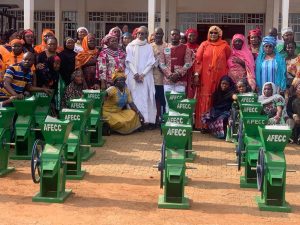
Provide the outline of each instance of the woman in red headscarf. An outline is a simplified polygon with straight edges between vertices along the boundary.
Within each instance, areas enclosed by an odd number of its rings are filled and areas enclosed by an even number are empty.
[[[198,37],[198,33],[196,29],[190,28],[186,30],[185,35],[187,39],[187,41],[186,46],[190,49],[191,49],[192,54],[192,58],[193,62],[194,62],[197,50],[199,46],[197,43]],[[194,98],[195,94],[195,88],[193,76],[194,72],[194,68],[192,67],[188,70],[187,75],[187,90],[186,88],[187,96],[189,99]]]
[[[230,48],[226,41],[222,39],[222,30],[217,26],[213,26],[209,28],[207,41],[203,41],[197,51],[194,66],[195,70],[194,79],[195,84],[199,84],[197,91],[196,117],[195,126],[198,129],[206,129],[207,127],[202,123],[201,119],[202,115],[211,109],[212,103],[212,95],[216,90],[219,84],[221,77],[227,74],[228,70],[227,61],[230,56],[231,52]]]
[[[98,53],[98,49],[96,47],[96,40],[94,35],[93,34],[89,34],[83,39],[82,44],[83,51],[79,52],[75,60],[75,69],[82,69],[85,79],[85,81],[89,89],[100,89],[100,81],[96,79],[96,66]]]
[[[262,40],[262,34],[260,29],[259,28],[255,28],[257,29],[250,30],[248,34],[248,44],[253,55],[254,59],[255,61],[257,57],[259,52],[259,48]]]
[[[23,49],[24,52],[30,52],[34,54],[35,53],[33,45],[34,45],[34,33],[31,29],[27,29],[21,32],[21,37],[24,42]]]
[[[240,34],[235,34],[232,39],[232,52],[230,57],[228,60],[228,64],[229,70],[228,74],[234,82],[236,84],[241,80],[243,79],[247,81],[248,85],[250,85],[250,86],[253,91],[256,89],[255,72],[255,63],[251,52],[246,42],[245,43],[245,39],[244,35]]]

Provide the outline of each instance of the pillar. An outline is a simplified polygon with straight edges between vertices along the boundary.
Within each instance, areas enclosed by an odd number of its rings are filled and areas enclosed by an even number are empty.
[[[169,14],[169,30],[168,28],[169,32],[168,32],[169,34],[171,30],[175,28],[177,28],[177,0],[169,0],[168,10]]]
[[[78,18],[77,23],[77,27],[87,27],[87,23],[86,6],[86,0],[77,0]]]
[[[148,0],[148,26],[149,34],[152,34],[154,32],[155,26],[155,16],[156,4],[156,0]]]
[[[24,29],[32,29],[33,31],[34,27],[34,0],[24,0]]]
[[[167,0],[161,0],[161,11],[160,9],[161,14],[160,12],[161,17],[160,26],[163,30],[166,36],[167,33],[166,26],[166,18],[167,20],[166,16],[167,8],[166,10],[167,4]]]
[[[62,42],[62,22],[61,24],[62,18],[61,1],[62,0],[55,0],[55,35],[57,39],[59,44],[63,43]]]
[[[289,16],[289,0],[282,0],[282,28],[287,27],[288,27],[289,23],[288,24]]]

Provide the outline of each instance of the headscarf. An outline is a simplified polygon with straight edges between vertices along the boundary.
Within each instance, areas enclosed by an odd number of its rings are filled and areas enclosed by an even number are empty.
[[[122,37],[132,37],[132,34],[130,32],[127,32],[123,33]]]
[[[255,72],[254,67],[255,69],[255,63],[251,52],[245,40],[245,36],[241,34],[235,34],[232,39],[232,50],[231,55],[228,60],[227,62],[229,67],[230,68],[234,66],[234,64],[232,61],[233,57],[235,57],[239,58],[245,62],[247,74],[247,78],[248,82],[252,89],[253,90],[255,90],[256,85],[255,78]],[[243,41],[242,49],[240,50],[235,49],[233,44],[236,39],[239,39]]]
[[[216,91],[213,95],[213,106],[214,110],[223,110],[225,111],[230,109],[233,100],[232,99],[232,95],[235,93],[236,89],[235,85],[232,79],[227,75],[226,75],[222,77],[219,83],[218,87]],[[221,89],[221,85],[222,81],[227,81],[229,84],[228,90],[224,91]]]
[[[248,41],[250,41],[250,37],[252,36],[256,36],[260,38],[261,38],[262,34],[261,30],[258,28],[250,30],[249,29],[248,36]]]
[[[85,36],[82,42],[82,45],[83,51],[78,53],[78,55],[76,57],[76,62],[75,69],[81,68],[84,65],[89,61],[92,57],[97,56],[98,51],[97,48],[90,50],[88,46],[88,37],[92,35],[93,34],[87,34],[89,35]]]
[[[137,33],[139,28],[135,28],[132,33],[133,40],[134,39],[138,38],[137,37]]]
[[[276,39],[272,36],[268,35],[270,36],[265,36],[262,41],[262,46],[267,45],[265,44],[270,44],[274,47],[275,47],[277,43]]]
[[[196,29],[190,28],[186,30],[185,35],[187,39],[189,37],[187,36],[191,33],[194,33],[196,37],[195,38],[197,43],[198,33],[198,31]],[[196,43],[192,43],[188,42],[188,39],[186,44],[189,49],[196,49],[200,46]]]
[[[120,46],[122,46],[122,37],[121,39],[122,35],[122,30],[117,26],[115,27],[114,27],[111,29],[110,30],[108,34],[111,35],[116,35],[112,32],[117,29],[118,31],[119,29],[120,34],[119,41],[118,39],[119,45]]]
[[[211,26],[209,29],[207,37],[207,41],[203,44],[205,44],[204,48],[206,48],[206,46],[210,45],[215,46],[219,46],[213,51],[213,55],[212,60],[210,66],[213,71],[216,67],[217,67],[219,55],[223,52],[226,47],[229,47],[227,42],[224,40],[222,40],[222,35],[223,33],[221,29],[217,26]],[[219,37],[217,41],[215,42],[211,42],[210,39],[209,32],[216,30],[218,33]]]
[[[110,39],[113,38],[118,38],[116,35],[112,34],[107,34],[101,41],[102,46],[106,45],[107,46]]]
[[[284,58],[278,53],[276,47],[275,49],[276,43],[276,41],[274,37],[270,36],[263,37],[263,41],[260,47],[259,53],[257,58],[256,61],[256,81],[257,87],[260,89],[261,93],[263,89],[261,89],[263,85],[261,79],[262,71],[261,73],[262,67],[262,65],[266,55],[264,51],[263,46],[266,44],[270,44],[274,46],[273,50],[275,55],[275,59],[277,64],[277,73],[275,79],[275,85],[281,89],[283,92],[286,88],[286,63]]]
[[[126,76],[124,72],[124,71],[116,69],[112,74],[112,80],[114,83],[116,79],[119,78],[125,78],[126,80]]]
[[[293,32],[293,31],[292,27],[285,27],[281,29],[281,32],[282,36],[287,33],[290,32],[294,33]]]
[[[47,43],[44,42],[44,36],[49,33],[51,33],[54,37],[55,35],[52,30],[48,29],[44,29],[42,33],[41,44],[40,44],[36,46],[35,47],[34,49],[38,54],[42,52],[46,49]]]
[[[277,90],[275,84],[272,82],[266,82],[263,86],[262,91],[262,95],[260,95],[258,101],[262,103],[263,105],[266,104],[267,104],[273,101],[274,99],[280,97],[278,96],[282,97],[281,95],[277,94]],[[266,85],[271,85],[272,89],[272,95],[268,97],[266,95],[265,97],[264,91],[263,91]]]
[[[15,44],[19,44],[24,45],[24,41],[20,39],[14,39],[10,41],[9,44],[11,46]]]
[[[77,33],[82,30],[84,30],[88,33],[89,33],[87,28],[83,27],[79,27],[77,30]]]

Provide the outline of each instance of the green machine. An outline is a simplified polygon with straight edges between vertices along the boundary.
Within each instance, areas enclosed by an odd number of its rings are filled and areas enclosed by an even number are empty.
[[[44,122],[47,116],[50,115],[50,104],[52,100],[53,96],[53,92],[51,95],[49,95],[43,92],[35,92],[34,95],[36,99],[36,108],[34,113],[36,125],[36,137],[39,139],[44,139],[42,135],[41,129]]]
[[[158,166],[161,175],[160,178],[160,187],[164,189],[164,194],[159,196],[158,205],[159,208],[180,209],[187,209],[190,207],[188,198],[184,195],[184,186],[186,165],[185,164],[185,149],[189,138],[192,131],[192,126],[188,125],[166,122],[162,127],[164,138],[161,151],[161,160]]]
[[[260,149],[257,164],[257,182],[258,190],[261,191],[261,196],[256,196],[256,201],[260,210],[264,211],[285,212],[291,212],[291,208],[289,204],[285,201],[286,179],[286,161],[285,157],[284,150],[292,133],[288,126],[280,126],[276,125],[274,126],[265,126],[265,128],[259,128],[259,133],[262,141],[263,147]]]
[[[256,176],[256,166],[259,149],[263,146],[258,132],[258,127],[266,125],[268,121],[268,117],[266,115],[262,115],[263,110],[263,106],[259,103],[253,103],[251,104],[240,104],[240,123],[241,127],[238,142],[238,146],[243,146],[243,150],[239,147],[237,151],[238,157],[238,169],[240,170],[241,166],[241,162],[242,154],[244,154],[245,162],[244,164],[245,166],[244,176],[240,176],[240,188],[256,188],[257,183]]]
[[[76,109],[63,109],[60,113],[60,118],[65,120],[69,120],[74,122],[74,125],[72,130],[71,137],[69,137],[68,144],[72,142],[74,144],[78,145],[80,152],[80,157],[81,161],[86,161],[92,157],[95,153],[96,152],[91,150],[90,139],[90,133],[88,130],[89,128],[88,123],[89,111],[88,109],[84,110]]]
[[[92,108],[89,119],[90,129],[95,130],[95,132],[92,132],[90,136],[90,142],[93,147],[100,147],[104,145],[105,141],[103,138],[102,133],[103,123],[104,121],[102,117],[102,108],[104,100],[105,95],[105,91],[95,90],[83,90],[84,96],[85,99],[89,99],[94,100],[93,108]]]
[[[67,169],[66,166],[69,162],[65,160],[67,156],[67,141],[73,125],[71,121],[62,121],[49,116],[48,115],[43,125],[42,132],[46,142],[44,142],[38,139],[35,142],[32,150],[31,163],[31,174],[34,183],[40,183],[40,191],[31,199],[36,202],[62,203],[71,194],[72,190],[65,189],[66,179],[66,173]]]
[[[13,120],[15,113],[15,109],[13,108],[0,108],[0,159],[0,177],[5,175],[13,171],[15,169],[12,167],[8,167],[9,154],[11,145],[13,143],[10,143],[11,139],[11,130],[13,126]]]
[[[11,159],[22,160],[31,160],[31,153],[34,142],[36,139],[35,133],[36,131],[36,123],[34,113],[36,109],[37,103],[37,99],[33,96],[22,100],[13,100],[13,104],[16,110],[17,114],[17,119],[15,123],[15,131],[14,136],[15,148],[14,153],[11,157]]]

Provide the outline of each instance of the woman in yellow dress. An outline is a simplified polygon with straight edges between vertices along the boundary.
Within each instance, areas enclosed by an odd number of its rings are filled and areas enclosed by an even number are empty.
[[[103,111],[103,116],[107,119],[111,129],[112,130],[121,134],[129,134],[141,127],[144,121],[144,119],[142,115],[137,108],[133,102],[130,92],[125,84],[126,77],[123,71],[116,70],[112,75],[113,86],[109,87],[106,91],[107,98],[104,102]]]

